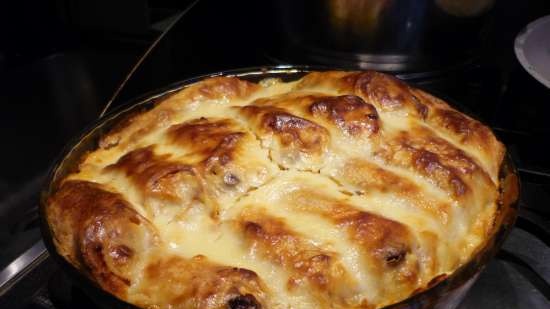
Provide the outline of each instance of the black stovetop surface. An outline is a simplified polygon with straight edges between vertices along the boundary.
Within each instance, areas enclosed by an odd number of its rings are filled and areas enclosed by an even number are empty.
[[[474,61],[457,69],[447,70],[407,80],[451,101],[456,102],[491,126],[507,147],[520,172],[522,183],[522,205],[518,222],[497,257],[489,263],[467,295],[460,308],[530,308],[535,309],[550,308],[550,192],[550,149],[544,144],[549,141],[550,125],[545,116],[550,114],[550,90],[538,83],[521,68],[513,56],[511,42],[515,33],[509,33],[508,37],[501,34],[492,49]],[[243,30],[250,26],[242,19],[235,18],[237,12],[227,13],[222,9],[214,10],[202,1],[190,13],[182,18],[145,60],[115,101],[115,106],[140,94],[176,81],[205,73],[242,67],[295,63],[293,58],[280,59],[277,48],[246,39],[248,32]],[[0,308],[96,308],[91,300],[65,276],[51,258],[45,258],[37,263],[8,289],[0,290]],[[0,269],[40,239],[36,209],[36,200],[45,174],[41,172],[36,176],[15,184],[21,191],[0,202],[0,207],[5,204],[14,209],[7,213],[0,212],[0,243],[4,252],[0,254]],[[63,133],[55,145],[43,146],[54,153],[70,135],[74,135],[97,115],[111,92],[116,88],[116,82],[122,79],[129,66],[121,64],[121,57],[130,55],[135,62],[136,52],[121,54],[117,51],[110,61],[117,64],[110,69],[118,69],[119,77],[101,91],[101,99],[85,101],[85,108],[58,106],[64,116],[51,116],[67,123],[54,129]],[[54,70],[58,68],[75,69],[75,53],[66,53],[60,58],[49,59],[43,70]],[[497,22],[509,23],[510,11],[505,11],[496,17]],[[55,85],[73,80],[72,73],[57,80]],[[93,67],[105,60],[101,57],[86,64]],[[516,33],[528,20],[524,15],[523,24],[517,20]],[[102,79],[101,74],[96,72],[87,78]],[[74,100],[78,95],[69,95],[60,99]],[[44,136],[34,136],[40,146]],[[46,164],[52,160],[53,154],[47,154]],[[210,24],[197,32],[197,25]],[[46,165],[34,169],[45,171]],[[538,14],[530,13],[530,20]],[[45,137],[53,131],[44,131]],[[27,72],[20,72],[21,76],[27,76]]]

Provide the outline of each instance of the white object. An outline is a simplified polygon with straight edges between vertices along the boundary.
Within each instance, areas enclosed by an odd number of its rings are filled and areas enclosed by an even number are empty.
[[[514,47],[516,56],[523,67],[536,79],[550,89],[550,14],[534,21],[529,24],[520,32],[516,38]]]

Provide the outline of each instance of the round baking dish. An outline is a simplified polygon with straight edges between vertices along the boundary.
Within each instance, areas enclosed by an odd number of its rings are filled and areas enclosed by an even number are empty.
[[[222,72],[193,78],[172,84],[164,88],[149,93],[114,110],[94,123],[81,135],[68,144],[51,170],[44,188],[41,194],[40,204],[41,226],[43,238],[49,253],[76,284],[80,287],[102,308],[137,308],[132,305],[121,300],[106,292],[57,253],[45,214],[46,201],[57,190],[60,180],[77,168],[82,155],[97,148],[100,137],[106,133],[121,120],[133,114],[150,109],[165,96],[182,89],[200,80],[210,77],[223,75],[228,76],[234,76],[251,81],[256,82],[266,78],[277,78],[287,81],[295,80],[312,71],[318,71],[320,68],[289,66],[269,67],[253,68]],[[499,249],[503,241],[510,231],[516,219],[519,194],[519,181],[516,171],[510,158],[506,156],[500,168],[500,200],[495,222],[490,235],[468,262],[457,269],[452,274],[434,278],[426,288],[417,291],[412,295],[403,301],[383,308],[401,308],[455,308],[460,302],[483,268]],[[464,111],[460,106],[456,106],[460,110]]]

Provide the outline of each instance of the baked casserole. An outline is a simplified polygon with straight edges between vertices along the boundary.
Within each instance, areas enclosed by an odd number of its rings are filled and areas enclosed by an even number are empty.
[[[142,308],[380,308],[400,301],[436,283],[468,261],[486,241],[495,222],[500,198],[499,170],[506,151],[488,127],[458,111],[441,100],[380,72],[313,72],[294,82],[266,79],[257,84],[234,77],[212,77],[189,86],[160,100],[153,108],[126,119],[101,138],[96,149],[83,156],[77,170],[62,180],[44,208],[57,252],[105,290],[123,300]]]

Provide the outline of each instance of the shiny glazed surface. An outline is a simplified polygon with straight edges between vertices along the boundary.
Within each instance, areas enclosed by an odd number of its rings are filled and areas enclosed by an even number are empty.
[[[200,118],[188,110],[175,124],[166,123],[168,144],[158,142],[108,157],[136,133],[142,134],[147,121],[129,121],[126,127],[113,130],[100,141],[100,150],[87,156],[78,173],[69,177],[53,197],[50,220],[58,251],[107,290],[121,298],[142,306],[157,304],[163,306],[197,307],[214,292],[215,297],[202,304],[214,308],[243,302],[272,307],[290,304],[296,307],[328,306],[351,307],[374,307],[395,302],[447,275],[464,262],[492,235],[492,220],[498,226],[500,218],[496,208],[499,165],[490,160],[499,146],[476,148],[476,134],[487,134],[480,140],[491,143],[492,134],[480,132],[484,127],[425,94],[378,73],[336,73],[311,74],[300,82],[287,84],[270,81],[259,86],[229,78],[209,80],[171,96],[167,101],[179,106],[178,96],[219,96],[213,89],[222,89],[224,104],[229,102],[232,119],[217,119],[212,106],[199,110]],[[439,136],[430,144],[422,144],[402,132],[403,123],[394,119],[414,121],[409,135],[432,136],[425,128],[416,128],[416,121],[448,119],[445,128],[469,134],[465,123],[479,126],[469,143],[462,135],[458,143],[475,155],[473,160]],[[466,198],[469,202],[488,197],[486,214],[469,205],[478,216],[452,214],[448,220],[472,225],[466,236],[456,236],[464,245],[446,245],[442,234],[454,229],[445,226],[443,201],[449,199],[459,205]],[[258,93],[258,86],[271,90],[270,94],[241,104],[233,96],[249,96],[249,88]],[[408,90],[421,97],[420,104],[395,104],[395,93],[401,98]],[[172,221],[186,218],[195,207],[191,223],[199,226],[170,228]],[[188,150],[176,158],[161,154],[167,149],[173,154],[179,140]],[[398,151],[403,151],[403,142],[410,144],[399,157],[412,156],[412,161],[395,160],[395,148],[391,141],[398,143]],[[159,284],[160,278],[176,282],[198,281],[175,288]],[[76,237],[81,248],[71,248],[65,237]],[[355,90],[363,91],[365,85],[371,88],[366,97],[348,93]],[[372,140],[385,147],[379,156],[373,149]],[[189,198],[189,192],[199,192],[198,207]],[[202,232],[185,239],[180,237],[194,228]],[[207,290],[190,293],[189,288],[198,284]],[[177,275],[169,269],[188,269],[187,275]],[[146,115],[150,115],[171,104],[162,103]],[[204,178],[209,185],[202,188],[195,178]],[[467,175],[486,173],[474,182]],[[283,277],[269,278],[270,268]],[[380,285],[381,280],[394,285],[390,288]],[[239,149],[254,154],[241,157]],[[283,93],[302,87],[288,97]],[[430,203],[425,194],[441,203]],[[221,280],[228,285],[208,283]],[[153,125],[163,125],[156,117]],[[144,270],[145,278],[135,278]],[[287,283],[279,288],[273,282]],[[56,206],[64,212],[55,214]],[[359,250],[350,255],[349,248]],[[212,226],[221,230],[212,233]],[[148,141],[141,135],[138,141]],[[225,266],[229,258],[233,265]]]

